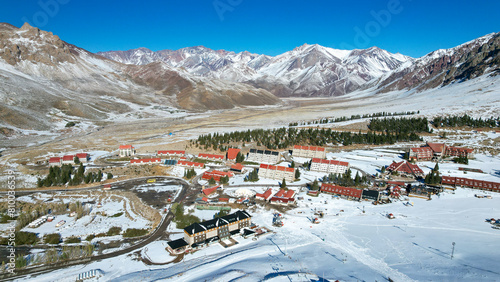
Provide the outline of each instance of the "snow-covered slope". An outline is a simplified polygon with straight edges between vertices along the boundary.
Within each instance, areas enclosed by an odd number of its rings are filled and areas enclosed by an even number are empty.
[[[317,45],[305,44],[290,51],[275,57],[255,54],[247,52],[235,53],[222,50],[213,50],[201,46],[185,48],[177,50],[164,50],[156,52],[143,48],[126,51],[119,51],[101,52],[97,54],[125,64],[143,65],[160,61],[170,66],[183,69],[197,76],[247,83],[268,90],[278,96],[332,96],[345,94],[360,88],[363,84],[392,70],[412,59],[400,54],[393,54],[375,47],[364,50],[338,50]]]
[[[381,77],[379,84],[379,88],[384,92],[395,90],[410,89],[415,88],[419,90],[429,89],[444,86],[454,82],[459,82],[475,78],[484,75],[496,75],[500,74],[500,33],[492,33],[479,38],[449,49],[442,49],[434,51],[426,55],[411,62],[406,62],[393,71]]]
[[[280,102],[274,95],[263,89],[257,89],[247,84],[207,79],[192,74],[179,68],[174,68],[163,63],[160,67],[148,65],[142,66],[128,66],[91,53],[61,40],[58,36],[31,26],[26,23],[21,29],[8,24],[0,24],[0,102],[0,129],[10,131],[21,129],[46,130],[54,129],[56,121],[81,120],[102,121],[114,116],[128,113],[137,114],[137,109],[147,109],[154,105],[161,107],[178,107],[190,110],[224,109],[248,105],[268,105]],[[154,111],[146,111],[138,115],[145,117],[154,116]]]

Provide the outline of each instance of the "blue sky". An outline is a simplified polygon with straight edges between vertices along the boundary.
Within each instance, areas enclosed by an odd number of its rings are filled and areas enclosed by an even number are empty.
[[[299,1],[291,0],[229,0],[139,1],[123,0],[119,1],[73,0],[49,0],[31,1],[22,0],[18,1],[3,1],[0,13],[0,20],[20,27],[25,20],[44,30],[51,31],[62,39],[92,52],[115,50],[126,50],[145,46],[153,50],[172,49],[201,45],[214,49],[223,49],[237,52],[246,50],[251,52],[275,55],[285,52],[305,43],[315,44],[342,49],[367,48],[373,46],[415,57],[419,57],[436,49],[452,47],[489,33],[500,31],[500,0],[488,0],[465,1],[391,0],[346,1],[324,0]]]

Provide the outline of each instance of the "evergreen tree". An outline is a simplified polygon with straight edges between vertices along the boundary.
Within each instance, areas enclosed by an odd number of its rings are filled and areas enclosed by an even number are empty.
[[[78,156],[75,156],[73,162],[76,164],[80,164],[81,163]]]
[[[240,153],[239,151],[236,157],[236,163],[242,163],[244,161],[245,157],[242,153],[241,155],[241,151]]]
[[[360,175],[359,177],[359,172],[357,172],[354,180],[354,184],[355,186],[359,186],[361,182]]]
[[[300,172],[298,168],[295,170],[295,179],[299,179],[300,177]]]
[[[319,184],[317,179],[315,179],[312,184],[311,186],[311,190],[315,190],[315,191],[319,189]]]
[[[438,172],[439,171],[439,167],[438,162],[437,162],[433,170],[434,172]]]
[[[283,179],[280,187],[283,189],[287,187],[286,181],[284,177]]]
[[[291,168],[295,168],[295,163],[293,160],[291,163]]]
[[[97,174],[96,179],[97,182],[101,182],[103,174],[101,170],[98,170]]]
[[[212,177],[211,178],[208,182],[208,184],[213,185],[217,184],[216,183],[215,179]]]
[[[109,172],[107,174],[107,178],[108,180],[113,178],[113,174]]]

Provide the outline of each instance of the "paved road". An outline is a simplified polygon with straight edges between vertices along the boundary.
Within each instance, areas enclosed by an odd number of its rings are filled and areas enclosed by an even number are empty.
[[[6,275],[4,274],[0,276],[0,281],[10,281],[15,278],[19,278],[28,275],[32,276],[34,275],[38,275],[67,267],[111,258],[129,253],[141,248],[142,248],[160,238],[164,235],[167,228],[175,216],[170,210],[167,215],[163,217],[162,221],[156,229],[143,240],[136,244],[128,247],[124,249],[105,254],[94,256],[88,258],[71,261],[57,263],[46,266],[47,265],[37,266],[32,268],[17,270],[15,275]],[[183,182],[182,189],[178,196],[173,202],[181,203],[192,195],[195,194],[198,189],[197,187],[193,187],[181,179],[170,177],[156,177],[154,178],[166,179],[170,179]],[[119,183],[125,188],[134,186],[138,182],[143,183],[142,181],[147,178],[153,178],[151,177],[141,177],[143,178],[132,179]],[[94,189],[103,187],[100,184],[99,186],[91,187]],[[67,190],[59,190],[63,192]]]

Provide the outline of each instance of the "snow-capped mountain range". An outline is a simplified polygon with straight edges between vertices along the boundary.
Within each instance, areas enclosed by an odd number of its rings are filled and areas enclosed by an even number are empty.
[[[275,57],[247,52],[238,53],[221,50],[212,50],[201,46],[172,50],[153,51],[143,48],[126,51],[116,51],[94,54],[64,41],[50,32],[43,31],[26,23],[20,28],[0,22],[0,110],[0,132],[20,129],[50,130],[57,121],[77,120],[104,121],[122,118],[161,116],[175,108],[193,111],[204,111],[249,106],[274,105],[280,103],[280,97],[328,97],[344,95],[373,95],[393,91],[421,91],[444,86],[482,76],[493,76],[500,73],[500,33],[490,34],[450,49],[436,51],[417,59],[398,54],[393,54],[376,47],[360,50],[338,50],[317,45],[305,44]]]
[[[236,82],[242,82],[268,90],[277,96],[336,96],[348,93],[358,89],[370,81],[397,68],[406,62],[413,62],[412,58],[399,54],[393,54],[376,47],[363,50],[338,50],[321,46],[316,44],[312,45],[305,44],[292,50],[275,57],[244,52],[237,53],[221,50],[214,50],[201,46],[185,48],[177,50],[165,50],[154,52],[146,48],[142,48],[126,51],[119,51],[101,52],[96,54],[124,64],[145,65],[155,62],[162,62],[172,67],[181,69],[197,76]]]

